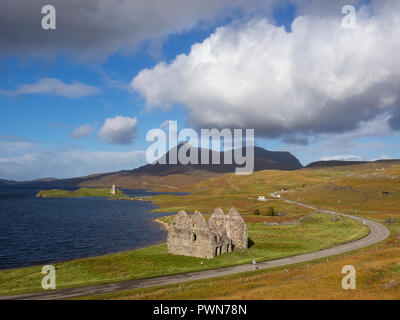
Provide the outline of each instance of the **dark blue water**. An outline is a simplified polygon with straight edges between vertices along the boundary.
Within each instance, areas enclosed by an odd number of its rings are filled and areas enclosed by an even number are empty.
[[[151,220],[157,217],[165,216],[166,213],[153,214],[147,212],[157,207],[150,202],[119,200],[112,200],[105,198],[66,198],[62,199],[48,198],[36,198],[35,196],[39,189],[50,189],[42,186],[0,186],[0,269],[12,268],[80,258],[139,248],[165,241],[167,232],[158,224]],[[143,196],[157,194],[143,190],[123,189],[128,195]],[[78,188],[72,187],[66,189],[73,190]]]

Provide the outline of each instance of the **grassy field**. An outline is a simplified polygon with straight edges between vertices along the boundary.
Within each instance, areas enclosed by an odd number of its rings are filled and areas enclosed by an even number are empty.
[[[270,193],[283,189],[287,190],[285,197],[292,200],[298,200],[304,203],[345,213],[361,215],[377,219],[400,218],[400,163],[377,163],[361,165],[316,169],[305,169],[293,171],[260,171],[248,176],[238,176],[234,174],[227,174],[206,180],[192,186],[190,195],[185,197],[179,197],[171,195],[154,196],[153,201],[159,205],[158,211],[177,212],[181,207],[190,212],[197,210],[204,212],[211,212],[215,207],[219,206],[226,210],[234,205],[243,214],[252,214],[257,209],[264,210],[273,205],[279,211],[293,214],[297,211],[304,211],[303,207],[295,208],[286,207],[286,204],[277,200],[262,202],[255,200],[259,195],[263,195],[267,198],[271,198]]]
[[[37,197],[56,198],[81,197],[99,197],[122,198],[128,198],[120,189],[116,195],[112,195],[110,192],[110,188],[81,188],[74,191],[59,189],[45,190],[41,190],[37,193]]]
[[[169,195],[156,196],[153,200],[160,205],[160,210],[174,211],[182,207],[191,212],[198,210],[209,213],[215,206],[222,206],[225,210],[234,204],[242,214],[250,214],[256,209],[264,210],[273,205],[278,212],[288,212],[287,218],[299,212],[302,216],[304,208],[290,208],[278,200],[259,202],[255,200],[260,194],[269,197],[271,192],[286,189],[284,197],[326,209],[363,216],[382,222],[392,219],[395,223],[387,224],[391,232],[391,237],[380,244],[351,253],[315,262],[268,271],[235,275],[227,277],[152,288],[141,289],[97,297],[107,299],[329,299],[400,299],[400,163],[376,163],[356,166],[298,170],[292,172],[270,171],[256,172],[249,176],[223,175],[199,183],[191,187],[192,194],[182,198]],[[344,291],[341,286],[342,266],[352,264],[357,269],[357,290]],[[280,220],[286,217],[262,217]]]
[[[219,256],[211,260],[167,254],[167,247],[165,243],[147,248],[98,257],[53,264],[57,272],[57,288],[89,285],[133,279],[181,273],[241,264],[250,262],[254,259],[262,261],[284,257],[318,250],[363,237],[368,233],[368,228],[351,219],[343,219],[337,220],[328,215],[321,215],[313,214],[304,218],[301,225],[279,226],[267,226],[261,222],[248,223],[249,237],[254,243],[246,254],[235,253]],[[41,266],[0,271],[0,295],[6,295],[41,290]],[[261,218],[253,217],[257,220]]]
[[[400,221],[386,226],[391,230],[392,236],[387,241],[361,250],[311,262],[269,270],[263,270],[216,278],[189,282],[173,285],[160,286],[81,298],[80,299],[196,299],[230,299],[237,300],[264,299],[332,299],[346,300],[355,299],[400,299]],[[356,270],[356,290],[343,290],[341,283],[344,276],[341,272],[344,265],[353,265]]]
[[[87,285],[172,274],[226,266],[250,262],[254,258],[258,261],[273,259],[318,250],[359,238],[367,233],[366,228],[353,220],[332,220],[331,216],[309,214],[310,210],[270,198],[271,193],[284,188],[286,198],[340,212],[361,215],[383,222],[392,217],[396,222],[390,225],[392,233],[391,238],[375,247],[357,251],[350,255],[329,258],[330,263],[320,262],[273,271],[267,279],[265,273],[256,273],[244,276],[237,275],[222,279],[218,291],[215,280],[206,280],[183,285],[184,289],[177,292],[176,285],[117,294],[107,298],[143,298],[172,298],[265,298],[309,298],[334,299],[339,297],[370,298],[400,298],[399,289],[399,250],[400,229],[399,225],[400,211],[400,163],[375,163],[357,166],[289,171],[260,171],[248,176],[224,175],[205,180],[190,187],[191,194],[187,196],[159,195],[151,198],[160,207],[158,211],[176,212],[182,208],[190,212],[197,210],[207,214],[219,205],[225,212],[234,205],[244,217],[249,229],[249,236],[254,243],[247,254],[234,253],[220,256],[212,260],[204,260],[197,258],[168,255],[164,244],[142,249],[99,257],[56,264],[58,288]],[[0,272],[0,295],[39,290],[42,277],[40,266]],[[360,276],[360,286],[365,291],[343,292],[338,281],[342,276],[340,272],[342,263],[354,263]],[[297,220],[303,216],[302,225],[280,226],[267,226],[261,222],[279,222]],[[262,202],[255,200],[260,195],[267,197],[269,201]],[[277,216],[265,216],[271,206]],[[261,215],[253,215],[257,210]]]

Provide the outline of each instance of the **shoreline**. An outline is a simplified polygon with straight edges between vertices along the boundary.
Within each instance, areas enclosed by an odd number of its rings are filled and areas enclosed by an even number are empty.
[[[159,220],[159,218],[155,218],[157,219],[153,219],[153,221],[159,224],[163,227],[164,230],[168,230],[169,228],[169,227],[168,223],[163,221]]]
[[[103,294],[105,289],[107,289],[106,293],[122,291],[138,288],[145,288],[154,286],[154,281],[157,281],[157,285],[171,284],[189,281],[207,279],[222,275],[226,276],[251,271],[253,266],[251,261],[237,264],[209,268],[202,270],[197,269],[187,272],[172,273],[156,277],[134,278],[125,281],[98,283],[88,286],[66,287],[53,292],[47,292],[37,291],[17,293],[13,295],[6,295],[0,294],[0,300],[5,299],[58,299]],[[344,253],[365,248],[384,240],[390,235],[390,231],[384,226],[372,220],[350,216],[359,222],[365,221],[370,231],[368,234],[356,240],[349,242],[345,242],[336,246],[324,248],[317,251],[306,251],[302,254],[279,257],[274,259],[257,261],[257,265],[260,270],[265,269],[270,269],[312,261],[316,262],[322,259],[332,257]],[[108,285],[112,283],[113,286]]]
[[[108,254],[88,260],[84,259],[78,259],[82,261],[86,260],[89,267],[99,267],[105,263],[108,266],[119,266],[119,263],[126,263],[127,259],[130,261],[141,261],[145,258],[152,256],[151,261],[153,266],[159,266],[165,263],[166,267],[170,267],[168,255],[164,256],[166,250],[165,246],[161,247],[158,245],[143,248],[141,252],[136,249],[127,251],[121,255]],[[165,272],[165,268],[149,271],[148,263],[143,263],[138,266],[135,264],[134,270],[130,270],[131,276],[126,278],[126,282],[133,281],[147,281],[143,279],[156,277],[157,276],[175,276],[181,274],[182,270],[178,268],[180,272],[171,271]],[[226,261],[217,261],[217,265],[210,265],[209,268],[216,269],[227,267],[238,266],[237,268],[242,268],[246,263],[251,263],[250,257],[246,257],[245,261],[238,263]],[[67,282],[63,289],[68,290],[78,290],[75,288],[84,287],[90,285],[90,281],[86,282],[82,280],[79,286],[71,285]],[[183,271],[190,272],[203,271],[198,269],[198,265],[195,260]],[[22,292],[15,292],[14,296],[20,294],[37,294],[34,288],[28,287],[26,293]],[[20,274],[21,269],[17,268],[8,275],[4,275],[5,279],[9,278],[15,274]],[[75,264],[70,264],[70,260],[63,267],[69,269],[73,272]],[[261,256],[257,258],[261,262],[270,261],[271,257]],[[171,259],[186,262],[187,257],[176,256]],[[160,218],[150,219],[166,227],[167,223],[160,220]],[[33,273],[29,267],[22,269],[24,274],[28,275]],[[98,284],[108,283],[102,275],[98,280]],[[0,299],[5,296],[12,294],[9,291],[0,293]],[[318,251],[310,250],[310,248],[301,254],[312,254]],[[276,259],[285,259],[289,256],[277,254]],[[330,245],[321,247],[323,251],[333,248]],[[137,278],[131,278],[132,275],[138,275],[138,271],[142,275]],[[368,236],[363,234],[361,238],[356,238],[357,240]],[[116,284],[115,280],[110,282]],[[77,278],[80,279],[80,277],[77,273]],[[131,269],[134,267],[128,267]]]
[[[6,264],[8,265],[0,268],[0,272],[5,271],[21,270],[41,266],[48,264],[55,264],[72,262],[82,260],[97,258],[121,253],[132,252],[153,247],[161,244],[166,243],[166,237],[162,237],[162,239],[152,239],[143,245],[131,245],[134,247],[123,248],[119,247],[115,248],[110,251],[102,252],[88,253],[81,256],[67,256],[57,257],[53,259],[36,260],[14,265]],[[76,191],[82,190],[82,188],[74,190],[60,188],[45,190],[38,186],[36,191],[28,195],[29,198],[32,197],[36,199],[73,199],[96,198],[106,200],[122,200],[144,202],[150,203],[153,207],[158,208],[158,206],[153,201],[153,195],[128,196],[123,193],[116,197],[111,195],[103,196],[59,196],[43,194],[39,193],[43,190],[46,191],[53,191],[53,190],[70,192],[72,193]],[[143,210],[143,215],[146,215],[147,224],[153,230],[161,230],[156,225],[152,225],[152,221],[157,220],[156,222],[162,225],[164,230],[168,230],[168,224],[156,219],[147,216],[148,213],[153,213],[154,208],[148,208],[147,210]],[[94,191],[106,189],[106,188],[91,187],[90,189]],[[168,212],[163,213],[163,217],[168,215]],[[146,189],[146,191],[151,191],[151,189]],[[160,213],[156,213],[160,218]]]

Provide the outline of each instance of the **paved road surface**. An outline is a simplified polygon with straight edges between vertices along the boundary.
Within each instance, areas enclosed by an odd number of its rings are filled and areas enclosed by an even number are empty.
[[[252,271],[254,266],[251,264],[245,264],[236,266],[222,268],[161,277],[144,279],[139,279],[121,282],[83,287],[55,290],[1,297],[0,300],[7,299],[19,299],[23,300],[28,299],[48,300],[49,299],[65,299],[82,296],[94,295],[146,287],[180,283],[184,282],[234,274],[243,272]],[[354,219],[363,223],[370,228],[370,233],[365,237],[359,240],[340,245],[335,247],[319,251],[280,259],[257,263],[258,269],[266,269],[299,263],[327,257],[351,251],[369,246],[379,242],[387,238],[390,233],[386,227],[374,221],[359,217],[342,214],[314,207],[297,202],[278,197],[278,193],[273,193],[272,196],[280,199],[289,203],[295,204],[310,208],[320,212],[331,214],[337,214]]]

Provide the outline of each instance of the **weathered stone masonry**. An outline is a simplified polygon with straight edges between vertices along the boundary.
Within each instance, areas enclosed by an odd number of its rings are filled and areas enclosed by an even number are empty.
[[[176,216],[168,230],[168,252],[172,254],[176,254],[211,259],[218,255],[232,252],[233,250],[246,251],[248,246],[248,233],[247,226],[242,217],[235,208],[230,209],[226,216],[221,208],[217,208],[211,216],[208,223],[200,213],[196,211],[190,218],[185,211],[181,210]]]

